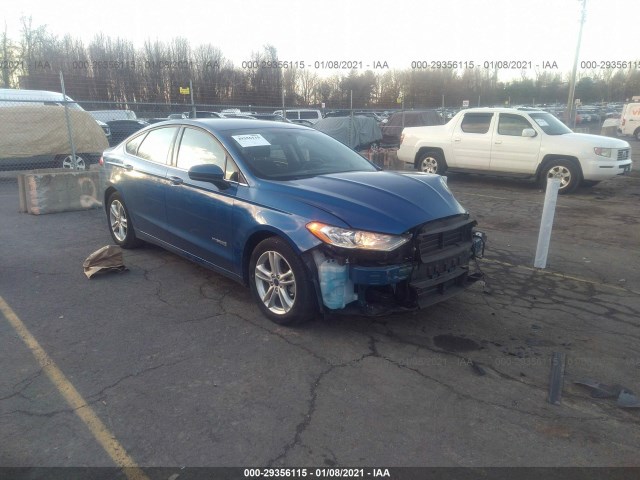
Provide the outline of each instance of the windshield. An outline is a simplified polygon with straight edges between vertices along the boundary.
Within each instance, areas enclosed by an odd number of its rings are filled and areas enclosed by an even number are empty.
[[[549,135],[560,135],[570,133],[573,131],[571,130],[553,115],[549,113],[529,113],[529,115],[544,132]]]
[[[275,180],[288,180],[319,175],[353,171],[377,171],[375,167],[361,156],[341,143],[322,133],[312,130],[267,128],[263,129],[247,129],[225,132],[226,139],[237,147],[243,161],[254,174],[260,178]]]

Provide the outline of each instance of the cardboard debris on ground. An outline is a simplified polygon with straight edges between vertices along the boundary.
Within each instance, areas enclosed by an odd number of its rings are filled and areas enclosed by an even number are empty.
[[[89,255],[83,264],[85,274],[89,279],[98,273],[115,272],[119,272],[128,270],[123,261],[122,248],[115,245],[109,245],[103,247]]]
[[[640,399],[634,393],[634,392],[621,385],[607,385],[592,379],[581,379],[583,380],[574,381],[574,383],[588,388],[591,390],[591,396],[594,398],[617,398],[617,405],[623,408],[640,408]]]

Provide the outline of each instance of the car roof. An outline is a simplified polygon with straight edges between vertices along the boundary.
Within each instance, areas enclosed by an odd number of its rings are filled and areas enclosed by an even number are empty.
[[[518,114],[527,113],[549,113],[538,109],[534,110],[523,110],[515,108],[497,107],[477,107],[475,108],[470,108],[462,110],[460,112],[469,113],[514,113]]]
[[[301,125],[297,125],[293,123],[277,122],[267,122],[263,120],[240,118],[208,118],[204,119],[189,119],[167,120],[168,121],[153,124],[154,126],[167,125],[185,125],[198,126],[214,132],[219,131],[226,131],[240,129],[251,129],[262,130],[266,128],[272,128],[308,130],[308,128]]]

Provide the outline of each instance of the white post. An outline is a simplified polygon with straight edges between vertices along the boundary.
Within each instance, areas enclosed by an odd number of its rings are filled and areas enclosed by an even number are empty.
[[[73,130],[71,124],[69,115],[69,111],[65,88],[63,74],[60,70],[59,74],[61,86],[63,101],[65,112],[65,118],[66,120],[68,137],[71,151],[72,160],[71,165],[71,169],[77,170],[77,160],[75,144],[73,134]]]
[[[537,247],[534,262],[534,267],[543,269],[546,268],[547,257],[549,248],[551,234],[560,183],[560,178],[556,177],[552,177],[547,179],[547,184],[541,221]]]

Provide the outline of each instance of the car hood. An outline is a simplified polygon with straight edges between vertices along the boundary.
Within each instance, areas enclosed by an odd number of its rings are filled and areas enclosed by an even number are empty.
[[[570,138],[582,143],[604,148],[630,148],[629,143],[623,140],[606,136],[589,134],[579,133],[568,133],[561,136],[564,140]]]
[[[457,202],[440,176],[420,173],[405,174],[386,171],[374,172],[348,172],[337,174],[322,175],[314,177],[272,184],[281,200],[283,196],[291,200],[309,205],[329,213],[353,228],[384,233],[400,234],[418,225],[437,219],[459,214],[466,213],[465,209]]]

